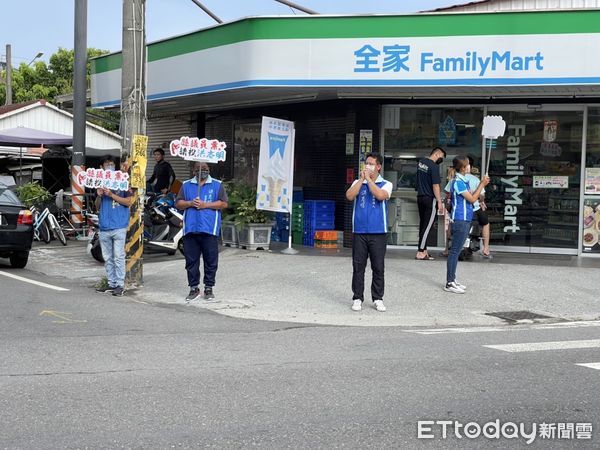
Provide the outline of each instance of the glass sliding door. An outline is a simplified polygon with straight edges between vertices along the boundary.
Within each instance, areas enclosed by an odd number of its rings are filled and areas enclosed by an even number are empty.
[[[579,216],[583,113],[583,107],[559,108],[500,108],[488,107],[488,115],[501,115],[507,123],[505,136],[499,139],[491,154],[489,172],[492,184],[486,190],[486,202],[491,224],[491,245],[496,246],[512,247],[528,251],[540,251],[576,253],[578,248]]]

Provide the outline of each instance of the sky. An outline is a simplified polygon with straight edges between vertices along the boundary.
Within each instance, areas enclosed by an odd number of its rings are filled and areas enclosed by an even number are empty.
[[[73,49],[74,9],[74,0],[1,0],[3,21],[0,27],[0,60],[5,61],[6,44],[11,44],[13,67],[23,62],[28,63],[40,52],[45,53],[40,59],[46,61],[60,47]],[[150,42],[211,26],[216,23],[190,0],[147,0],[147,41]],[[356,14],[360,13],[379,14],[410,13],[467,2],[459,0],[293,0],[291,1],[322,14]],[[121,32],[122,0],[88,0],[88,46],[111,51],[121,51]],[[200,0],[204,5],[225,22],[249,16],[303,14],[273,0]]]

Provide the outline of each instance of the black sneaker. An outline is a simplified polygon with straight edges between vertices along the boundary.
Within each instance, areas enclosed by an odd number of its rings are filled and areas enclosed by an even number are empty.
[[[189,301],[197,299],[200,295],[200,291],[199,288],[196,287],[191,289],[187,297],[186,296],[186,301]]]
[[[98,287],[96,288],[96,292],[103,293],[112,293],[115,288],[116,287],[108,286],[104,286],[102,287]]]
[[[124,295],[125,291],[123,287],[117,287],[112,290],[112,294],[113,296],[117,296],[119,297]]]
[[[212,287],[205,287],[204,292],[204,299],[207,300],[211,300],[215,299],[215,296],[213,292]]]

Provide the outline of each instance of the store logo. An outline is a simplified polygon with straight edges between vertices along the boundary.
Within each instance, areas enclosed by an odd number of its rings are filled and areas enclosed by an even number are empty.
[[[523,175],[524,166],[520,164],[520,137],[524,137],[526,129],[524,125],[513,125],[508,126],[509,132],[515,133],[508,136],[507,143],[507,153],[506,178],[501,178],[501,182],[505,185],[505,193],[511,196],[505,200],[504,217],[504,221],[512,223],[510,225],[506,225],[502,231],[514,233],[520,230],[517,220],[518,206],[522,204],[522,197],[523,189],[519,187],[520,183],[519,177]]]

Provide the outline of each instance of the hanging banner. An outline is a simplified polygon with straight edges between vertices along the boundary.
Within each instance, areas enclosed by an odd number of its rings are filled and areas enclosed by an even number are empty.
[[[220,161],[225,161],[226,157],[226,143],[215,139],[211,140],[204,138],[201,139],[196,137],[191,138],[186,135],[178,139],[171,141],[170,146],[170,155],[177,156],[189,161],[195,161],[211,163],[216,163]]]
[[[256,208],[269,211],[290,213],[291,209],[293,189],[294,134],[294,122],[268,117],[263,117],[262,121],[258,178]]]
[[[132,160],[130,184],[132,188],[141,189],[146,189],[146,182],[145,175],[147,163],[147,154],[148,136],[142,135],[134,135],[133,138],[131,156],[132,154]]]

